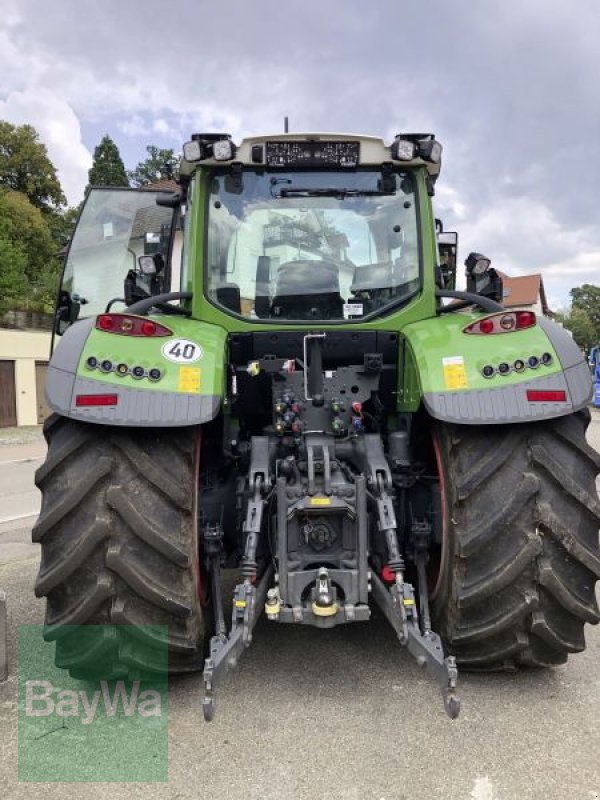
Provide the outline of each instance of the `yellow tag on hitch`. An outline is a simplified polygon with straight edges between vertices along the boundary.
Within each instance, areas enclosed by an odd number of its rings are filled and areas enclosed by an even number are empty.
[[[332,502],[331,498],[327,497],[311,497],[310,500],[310,506],[331,506]]]

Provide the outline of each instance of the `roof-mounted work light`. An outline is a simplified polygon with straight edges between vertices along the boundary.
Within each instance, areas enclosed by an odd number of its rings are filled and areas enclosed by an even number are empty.
[[[183,146],[183,154],[186,161],[192,162],[201,160],[204,156],[202,144],[199,140],[193,140],[185,143]]]
[[[201,133],[197,134],[193,134],[191,141],[184,144],[183,151],[185,160],[192,162],[209,158],[213,158],[218,161],[224,161],[231,160],[235,157],[236,148],[229,134],[223,133]]]
[[[415,145],[413,141],[398,136],[391,145],[391,157],[396,160],[407,161],[412,160],[415,156]]]
[[[482,275],[490,268],[491,260],[480,253],[471,252],[465,261],[465,264],[467,276],[472,275]]]

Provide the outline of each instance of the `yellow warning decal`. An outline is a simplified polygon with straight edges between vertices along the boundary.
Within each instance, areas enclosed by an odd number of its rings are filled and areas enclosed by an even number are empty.
[[[446,357],[442,359],[444,379],[445,385],[447,389],[460,389],[468,387],[467,378],[463,356],[455,356],[453,357]]]
[[[179,367],[178,384],[178,391],[188,393],[199,393],[201,385],[201,372],[200,368],[192,367]]]
[[[410,598],[407,598],[403,600],[404,607],[405,606],[411,606],[415,605],[415,600]]]
[[[314,497],[310,499],[310,506],[328,506],[332,504],[331,498],[325,497]]]
[[[246,601],[242,600],[236,600],[234,604],[236,608],[245,608],[247,604]]]

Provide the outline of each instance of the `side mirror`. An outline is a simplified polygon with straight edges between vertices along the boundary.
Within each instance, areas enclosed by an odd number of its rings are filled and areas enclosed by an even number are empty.
[[[58,335],[62,335],[69,326],[78,319],[82,304],[87,304],[87,300],[76,295],[71,296],[68,291],[62,290],[59,295],[54,322],[54,330]]]
[[[441,222],[437,234],[438,248],[440,261],[439,265],[440,269],[439,273],[441,285],[440,288],[454,291],[456,287],[457,254],[458,246],[458,234],[455,232],[444,232],[441,228]],[[438,224],[439,220],[436,220],[436,229]]]

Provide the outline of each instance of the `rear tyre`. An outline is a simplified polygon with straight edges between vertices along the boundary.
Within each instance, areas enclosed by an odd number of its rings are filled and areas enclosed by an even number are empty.
[[[42,557],[35,587],[36,595],[47,597],[45,639],[56,641],[56,665],[68,670],[73,677],[124,677],[164,671],[167,646],[169,672],[185,672],[201,668],[203,660],[202,579],[199,566],[196,524],[196,496],[200,435],[198,428],[173,429],[123,428],[87,424],[52,415],[43,427],[48,444],[48,457],[36,474],[36,484],[42,492],[42,511],[33,531],[33,541],[41,543]],[[71,629],[70,625],[103,626],[98,628]]]
[[[595,596],[595,584],[600,575],[600,551],[598,539],[600,508],[595,479],[600,469],[600,456],[586,443],[585,432],[591,415],[585,410],[567,417],[529,424],[477,427],[440,424],[437,429],[436,445],[445,501],[445,550],[432,603],[433,620],[449,651],[464,669],[514,669],[520,665],[547,666],[564,663],[569,654],[585,649],[584,624],[599,622],[600,614]]]

